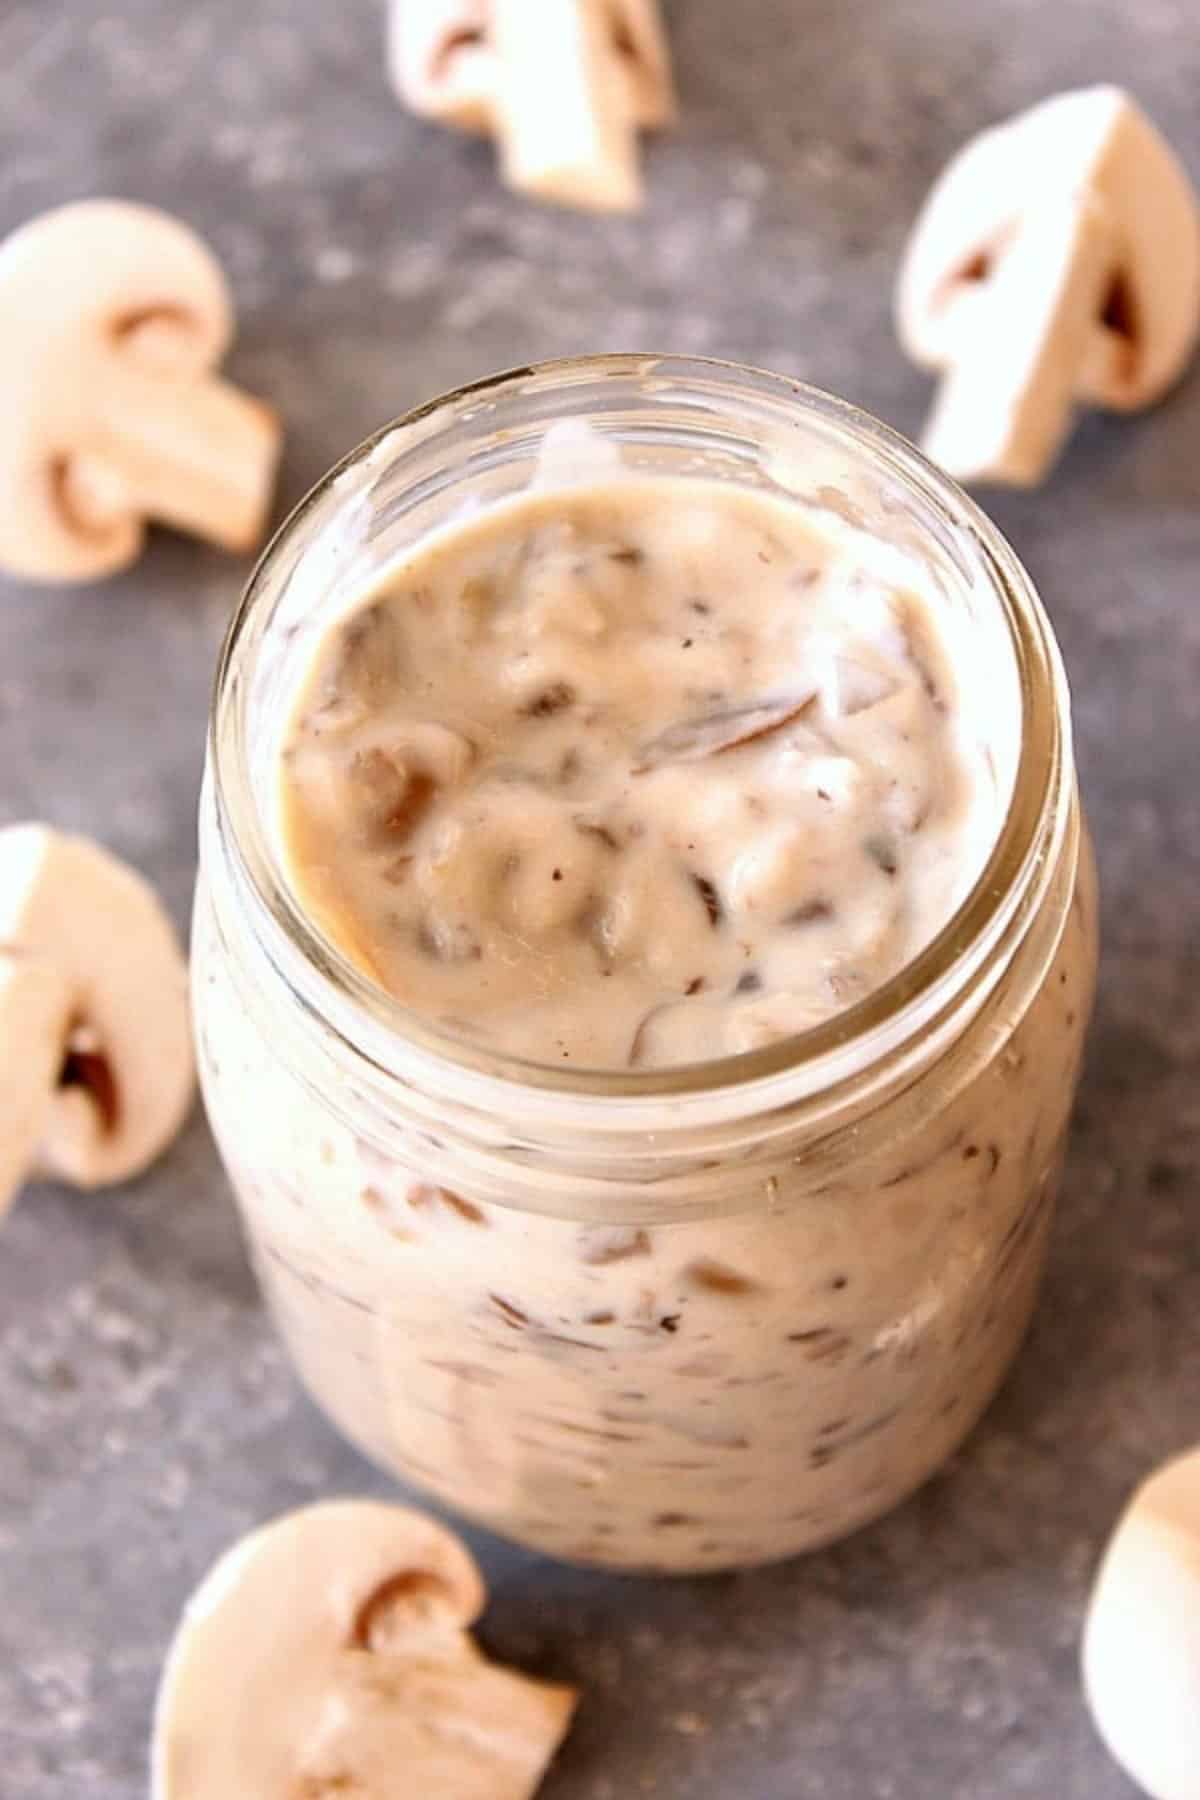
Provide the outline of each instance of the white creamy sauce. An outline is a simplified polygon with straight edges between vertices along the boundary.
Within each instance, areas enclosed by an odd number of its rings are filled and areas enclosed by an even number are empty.
[[[890,584],[791,504],[720,484],[597,474],[591,482],[505,501],[420,546],[321,640],[295,710],[281,765],[281,813],[287,859],[301,903],[345,953],[408,1007],[487,1046],[545,1063],[594,1068],[659,1067],[744,1051],[805,1029],[859,1000],[897,973],[942,928],[977,877],[998,830],[1001,799],[932,598]]]

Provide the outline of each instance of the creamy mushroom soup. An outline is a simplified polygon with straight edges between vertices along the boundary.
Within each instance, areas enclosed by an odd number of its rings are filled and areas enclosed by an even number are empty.
[[[437,538],[341,620],[320,645],[281,764],[284,830],[294,880],[306,907],[353,961],[407,1006],[490,1047],[548,1063],[623,1069],[692,1062],[752,1049],[823,1021],[884,983],[936,934],[969,888],[997,830],[998,795],[963,715],[958,680],[929,604],[917,593],[888,585],[789,506],[742,491],[629,481],[510,503]]]

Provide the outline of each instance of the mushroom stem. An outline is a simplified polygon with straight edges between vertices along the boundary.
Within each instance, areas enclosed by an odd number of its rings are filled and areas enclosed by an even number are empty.
[[[565,0],[552,7],[531,7],[526,0],[493,0],[493,30],[500,84],[497,100],[504,179],[517,189],[567,204],[606,210],[629,210],[641,199],[635,101],[631,78],[612,37],[607,12],[586,0]]]
[[[145,373],[123,361],[100,398],[94,425],[86,441],[63,465],[61,500],[83,531],[106,531],[124,518],[144,516],[204,538],[232,551],[248,551],[262,538],[280,443],[277,419],[267,406],[217,377],[172,379],[158,370]]]
[[[1128,338],[1100,323],[1093,322],[1079,369],[1075,400],[1083,405],[1115,407],[1114,395],[1125,381],[1134,350]],[[987,330],[986,321],[993,296],[977,284],[965,284],[941,307],[939,324],[947,360],[952,363],[961,355],[963,347],[979,340],[980,333]]]
[[[1053,461],[1069,429],[1082,371],[1088,367],[1095,327],[1113,266],[1114,232],[1106,207],[1084,191],[1044,204],[1027,215],[987,287],[969,314],[970,337],[957,333],[960,357],[945,375],[922,443],[926,453],[960,480],[993,479],[1020,486],[1037,484]]]

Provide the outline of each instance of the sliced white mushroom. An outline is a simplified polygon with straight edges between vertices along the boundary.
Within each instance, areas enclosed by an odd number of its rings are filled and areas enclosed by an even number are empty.
[[[557,0],[551,6],[531,5],[528,0],[392,0],[390,58],[396,91],[416,113],[459,128],[490,133],[498,140],[504,179],[516,189],[569,205],[607,210],[632,209],[642,198],[637,146],[638,129],[666,126],[676,112],[667,41],[656,0]]]
[[[156,1708],[152,1757],[153,1800],[271,1800],[352,1794],[359,1800],[530,1800],[568,1728],[577,1698],[573,1689],[537,1681],[488,1663],[468,1634],[486,1599],[480,1574],[464,1545],[436,1520],[399,1507],[367,1501],[334,1501],[292,1512],[252,1534],[221,1557],[187,1605],[164,1671]]]
[[[121,1181],[142,1170],[174,1136],[190,1107],[194,1082],[185,964],[172,926],[155,895],[139,875],[87,840],[61,835],[40,824],[0,829],[0,1216],[5,1212],[26,1177],[40,1172],[85,1189]]]
[[[1059,95],[972,140],[937,181],[909,239],[896,290],[897,329],[903,345],[915,362],[944,372],[943,386],[923,443],[930,456],[958,477],[1030,486],[1045,475],[1069,430],[1076,402],[1132,411],[1160,399],[1187,366],[1200,331],[1200,212],[1193,186],[1167,144],[1126,93],[1115,87],[1097,87]]]
[[[213,374],[233,338],[233,314],[227,283],[212,253],[190,229],[163,212],[130,203],[100,200],[67,205],[27,223],[0,245],[0,568],[34,580],[83,581],[109,574],[136,560],[148,520],[166,523],[238,552],[255,546],[264,533],[280,445],[280,426],[269,408]]]
[[[1087,1698],[1098,1730],[1112,1755],[1153,1800],[1197,1800],[1200,1795],[1200,1448],[1163,1466],[1135,1492],[1109,1543],[1094,1586],[1083,1638],[1083,1673]]]

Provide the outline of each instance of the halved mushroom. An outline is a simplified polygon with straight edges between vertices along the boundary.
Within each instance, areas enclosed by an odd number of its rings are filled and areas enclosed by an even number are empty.
[[[156,1708],[152,1760],[153,1800],[267,1800],[352,1794],[359,1800],[530,1800],[567,1729],[577,1699],[574,1690],[533,1680],[487,1662],[468,1634],[486,1599],[481,1577],[465,1546],[441,1524],[412,1510],[369,1501],[333,1501],[288,1514],[245,1538],[221,1558],[189,1601],[165,1667]]]
[[[514,188],[569,205],[610,210],[632,209],[642,197],[637,154],[637,130],[668,125],[677,113],[666,38],[656,0],[557,0],[553,6],[531,6],[528,0],[392,0],[390,53],[394,85],[414,112],[459,128],[490,133],[499,139],[504,179]]]
[[[161,211],[124,202],[97,200],[64,206],[27,223],[0,245],[0,389],[5,399],[0,434],[0,568],[34,580],[83,581],[109,574],[136,560],[148,519],[175,526],[235,551],[253,548],[264,532],[280,444],[280,426],[269,408],[211,373],[232,342],[233,316],[227,281],[211,252],[191,230]]]
[[[61,835],[42,825],[27,824],[0,829],[0,1216],[5,1212],[26,1176],[40,1172],[84,1189],[122,1181],[145,1167],[174,1136],[190,1105],[195,1081],[184,963],[171,923],[143,878],[87,840]]]
[[[1083,1672],[1086,1695],[1097,1728],[1116,1761],[1155,1800],[1196,1800],[1200,1792],[1200,1452],[1199,1448],[1164,1465],[1136,1491],[1111,1537],[1093,1589],[1083,1640]]]
[[[939,177],[910,236],[898,281],[895,312],[900,340],[915,362],[945,372],[942,387],[923,442],[928,453],[954,476],[1022,485],[1037,483],[1050,467],[1070,427],[1075,402],[1132,411],[1159,399],[1186,368],[1200,330],[1200,210],[1189,178],[1159,133],[1125,93],[1113,86],[1061,94],[972,140]]]

